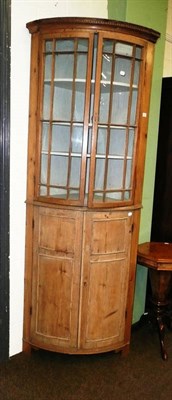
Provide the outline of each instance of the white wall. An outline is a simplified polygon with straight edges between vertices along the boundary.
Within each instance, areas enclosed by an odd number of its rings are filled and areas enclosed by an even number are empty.
[[[26,181],[27,148],[28,118],[29,83],[30,55],[30,35],[26,28],[26,22],[37,19],[43,18],[63,16],[81,16],[107,18],[107,0],[12,0],[12,24],[11,28],[12,32],[11,41],[11,156],[10,203],[10,356],[22,351],[23,311],[24,277],[25,226],[25,213]]]

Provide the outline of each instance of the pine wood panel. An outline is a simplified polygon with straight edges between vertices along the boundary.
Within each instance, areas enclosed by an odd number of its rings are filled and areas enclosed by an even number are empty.
[[[41,334],[51,337],[56,337],[58,332],[58,336],[69,340],[70,336],[70,305],[72,301],[71,296],[72,279],[74,274],[72,260],[65,260],[55,257],[51,257],[43,255],[39,255],[38,262],[37,291],[37,320],[36,331]]]
[[[83,258],[82,303],[81,330],[81,347],[91,350],[92,349],[114,348],[122,343],[124,339],[126,303],[127,302],[128,282],[130,259],[131,227],[133,218],[132,213],[122,212],[103,213],[87,213],[85,216],[85,224],[83,244],[85,251]]]
[[[75,244],[74,240],[76,232],[75,219],[75,212],[74,214],[63,212],[58,212],[56,217],[55,213],[48,210],[43,209],[40,213],[39,219],[38,244],[41,249],[47,250],[60,253],[65,253],[67,256],[70,252],[72,256],[74,254]]]
[[[72,348],[77,346],[77,331],[78,315],[79,293],[80,275],[81,235],[81,229],[82,215],[78,212],[41,208],[36,210],[35,215],[33,277],[32,317],[31,336],[31,340],[33,344],[45,347],[51,347],[56,346],[61,347]]]

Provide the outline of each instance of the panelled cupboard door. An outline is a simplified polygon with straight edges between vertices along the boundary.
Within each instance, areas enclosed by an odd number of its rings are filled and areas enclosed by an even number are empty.
[[[43,207],[35,207],[35,219],[33,260],[32,305],[31,328],[31,341],[33,345],[38,346],[52,350],[56,348],[72,349],[77,347],[77,335],[78,313],[79,295],[80,273],[81,235],[82,214],[76,211],[48,209]]]
[[[120,348],[120,345],[124,345],[125,321],[127,298],[129,279],[130,255],[131,236],[133,217],[132,212],[118,212],[85,213],[83,246],[84,250],[83,260],[82,285],[82,296],[81,337],[81,348],[86,349],[91,352],[91,348],[96,352],[107,349],[111,349]]]

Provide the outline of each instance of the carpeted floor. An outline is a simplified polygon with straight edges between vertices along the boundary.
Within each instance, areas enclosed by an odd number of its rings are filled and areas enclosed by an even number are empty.
[[[163,361],[160,356],[159,343],[157,333],[150,324],[147,324],[132,331],[132,336],[130,352],[127,357],[123,357],[119,354],[111,353],[87,356],[73,356],[63,355],[42,351],[33,352],[31,356],[21,353],[13,357],[9,361],[0,364],[0,399],[3,400],[137,400],[172,400],[172,332],[167,331],[166,342],[166,346],[169,356],[168,361]]]

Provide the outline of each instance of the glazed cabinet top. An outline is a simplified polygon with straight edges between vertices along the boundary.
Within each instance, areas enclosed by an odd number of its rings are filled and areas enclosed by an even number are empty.
[[[150,92],[153,61],[154,45],[160,34],[150,29],[117,21],[77,18],[55,18],[30,22],[26,25],[32,35],[31,71],[30,92],[30,109],[28,171],[29,175],[27,199],[56,204],[85,206],[91,208],[95,208],[138,205],[141,201]]]

